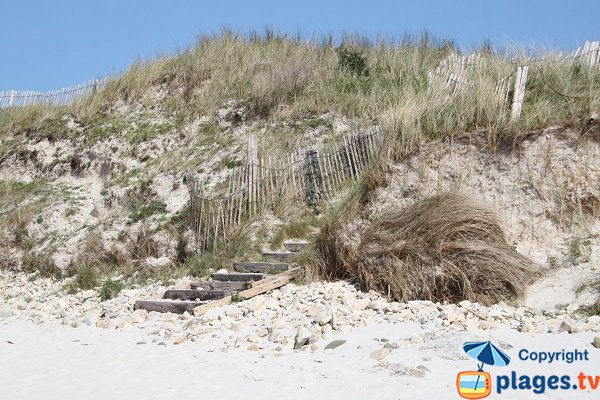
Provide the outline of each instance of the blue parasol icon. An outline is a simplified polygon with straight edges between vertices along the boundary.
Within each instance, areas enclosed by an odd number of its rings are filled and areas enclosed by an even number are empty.
[[[486,364],[494,366],[507,366],[510,362],[510,357],[489,341],[483,342],[468,342],[463,345],[464,351],[471,357],[481,362],[481,365],[478,365],[478,371],[483,371],[483,365]],[[479,374],[475,384],[476,388],[480,378]]]
[[[464,351],[471,357],[481,362],[481,365],[478,365],[479,371],[483,371],[483,365],[486,364],[494,366],[507,366],[510,362],[510,357],[489,341],[483,342],[468,342],[463,345]]]

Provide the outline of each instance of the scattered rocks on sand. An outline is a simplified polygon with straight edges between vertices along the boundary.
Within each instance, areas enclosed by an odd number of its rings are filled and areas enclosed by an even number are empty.
[[[496,328],[502,326],[528,333],[600,332],[600,316],[586,316],[570,306],[571,314],[567,308],[546,310],[526,306],[516,307],[501,303],[491,306],[484,306],[475,302],[463,301],[458,304],[445,304],[428,301],[391,302],[374,292],[362,292],[349,282],[313,283],[301,286],[290,284],[266,294],[220,308],[197,318],[187,313],[180,315],[133,310],[134,301],[143,298],[160,298],[166,289],[188,285],[190,278],[181,278],[168,287],[155,283],[123,290],[113,299],[101,302],[98,292],[93,290],[72,294],[66,292],[65,283],[43,278],[30,281],[27,275],[0,270],[0,285],[5,301],[0,302],[0,318],[13,318],[28,319],[36,323],[57,321],[69,327],[90,325],[103,329],[131,330],[142,329],[151,337],[170,344],[184,336],[191,342],[202,343],[205,338],[222,338],[224,347],[246,349],[254,343],[260,349],[310,349],[315,348],[334,349],[344,344],[344,340],[328,340],[325,346],[318,344],[339,332],[345,332],[374,323],[415,323],[432,333],[410,337],[410,343],[422,343],[428,340],[462,331],[477,332]],[[378,339],[383,347],[377,356],[406,345],[394,338]]]

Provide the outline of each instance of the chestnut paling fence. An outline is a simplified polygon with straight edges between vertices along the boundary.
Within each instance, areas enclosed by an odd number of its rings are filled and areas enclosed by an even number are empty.
[[[0,108],[29,106],[30,105],[67,105],[76,100],[94,93],[95,91],[103,89],[112,78],[107,77],[100,79],[96,79],[73,86],[51,91],[18,91],[14,90],[0,91]],[[468,83],[465,73],[470,65],[476,65],[482,58],[480,54],[472,54],[466,57],[453,54],[446,59],[433,71],[429,73],[430,84],[434,83],[434,86],[439,87],[436,83],[444,83],[446,95],[454,95],[460,86]],[[592,67],[600,65],[600,41],[586,41],[584,45],[572,53],[558,54],[557,58]],[[498,95],[501,99],[504,93],[508,97],[510,83],[508,78],[515,76],[514,82],[516,87],[525,86],[528,67],[541,60],[532,60],[517,67],[507,78],[500,81],[496,89]],[[522,103],[515,94],[512,100]]]
[[[320,202],[338,192],[347,181],[358,178],[362,173],[376,158],[383,139],[381,130],[371,130],[367,132],[355,132],[340,137],[336,142],[321,149],[304,149],[278,157],[263,156],[259,154],[255,136],[250,135],[248,139],[248,152],[245,165],[235,167],[229,176],[226,187],[221,194],[206,194],[201,184],[191,171],[187,173],[187,180],[190,197],[190,222],[195,232],[199,248],[204,250],[211,248],[221,240],[226,240],[231,231],[253,216],[274,208],[284,202],[304,202],[317,210]]]
[[[17,91],[13,90],[5,91],[0,91],[0,108],[13,107],[20,107],[34,105],[61,106],[70,104],[76,100],[92,94],[99,90],[103,89],[108,83],[110,78],[105,78],[92,80],[73,86],[51,91]]]

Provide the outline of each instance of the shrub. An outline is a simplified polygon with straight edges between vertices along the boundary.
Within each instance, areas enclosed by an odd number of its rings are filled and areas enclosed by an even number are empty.
[[[124,285],[121,281],[117,281],[107,280],[102,285],[100,292],[100,297],[102,301],[105,301],[116,297],[124,287]]]
[[[338,66],[340,70],[351,73],[358,76],[368,76],[369,72],[366,58],[361,52],[357,50],[344,47],[337,48],[338,62]]]
[[[21,261],[21,267],[24,272],[29,273],[38,273],[44,277],[52,277],[59,280],[63,275],[63,271],[56,266],[49,254],[45,253],[39,254],[31,252],[27,252],[23,254]]]
[[[96,271],[93,267],[86,265],[81,266],[76,270],[73,281],[69,284],[69,292],[74,293],[80,290],[88,290],[93,289],[98,286],[99,282],[99,278]]]

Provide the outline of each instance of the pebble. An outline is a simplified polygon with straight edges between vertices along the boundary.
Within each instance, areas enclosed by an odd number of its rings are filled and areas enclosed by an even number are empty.
[[[525,333],[548,332],[555,334],[562,332],[600,332],[600,316],[581,315],[573,304],[562,309],[544,311],[530,306],[516,307],[501,303],[488,307],[466,300],[457,304],[435,303],[428,301],[390,302],[375,292],[361,292],[348,282],[313,283],[305,286],[290,284],[270,293],[224,307],[216,312],[197,317],[187,314],[177,315],[133,310],[133,301],[143,298],[159,298],[167,288],[189,286],[189,278],[174,279],[168,287],[159,282],[140,287],[123,290],[116,298],[101,302],[95,290],[81,292],[75,295],[64,293],[64,283],[42,278],[30,283],[25,275],[7,271],[0,271],[0,283],[5,301],[0,302],[0,319],[12,318],[29,319],[36,323],[55,321],[71,327],[89,325],[104,329],[135,330],[146,328],[150,338],[165,344],[185,337],[192,341],[203,343],[207,340],[222,340],[221,346],[246,348],[253,345],[263,349],[277,344],[283,352],[292,348],[314,351],[317,347],[332,350],[347,343],[344,339],[330,340],[324,347],[317,344],[329,337],[377,322],[396,323],[416,322],[429,334],[415,336],[403,344],[378,339],[383,347],[378,355],[403,346],[412,346],[443,336],[449,332],[486,330],[505,326]],[[16,281],[23,282],[19,288],[11,283]],[[595,338],[594,345],[598,345],[599,340]]]
[[[325,346],[325,350],[331,349],[335,349],[341,346],[346,343],[346,340],[342,340],[338,339],[331,342]]]
[[[593,346],[600,349],[600,336],[595,336],[593,340]]]
[[[294,341],[294,349],[298,349],[304,346],[309,343],[310,340],[312,335],[311,331],[304,327],[300,327],[297,332]]]
[[[382,360],[390,354],[390,350],[386,348],[382,348],[374,351],[370,354],[370,358],[371,358],[377,361],[381,361]]]

